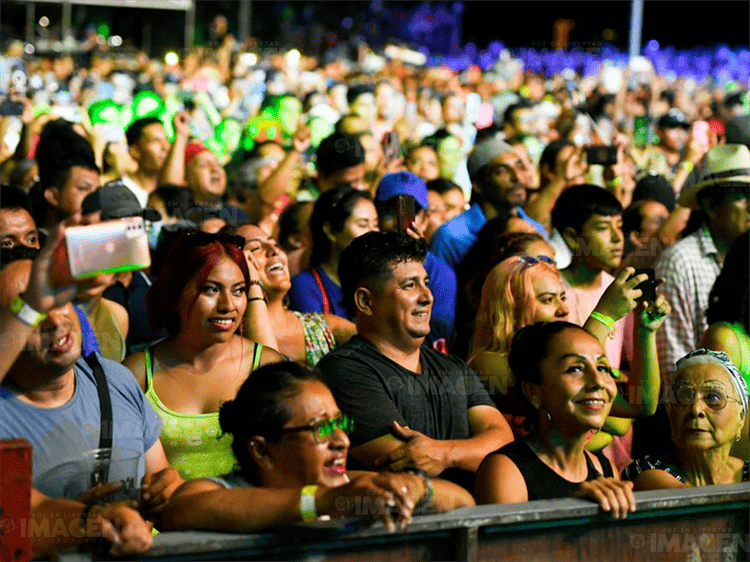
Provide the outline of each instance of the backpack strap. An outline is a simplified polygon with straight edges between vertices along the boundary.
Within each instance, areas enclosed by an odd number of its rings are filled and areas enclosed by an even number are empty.
[[[110,396],[105,374],[96,354],[93,353],[84,358],[93,372],[95,378],[100,405],[101,417],[99,449],[111,449],[113,442],[113,416]],[[101,468],[92,475],[92,484],[96,484],[99,482],[105,483],[108,479],[107,468]]]

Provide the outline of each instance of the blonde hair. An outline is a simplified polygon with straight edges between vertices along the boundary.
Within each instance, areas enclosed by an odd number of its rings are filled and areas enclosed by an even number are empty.
[[[499,263],[489,273],[482,288],[481,301],[477,315],[476,327],[472,342],[472,353],[486,351],[508,353],[514,333],[518,330],[533,323],[536,311],[536,297],[533,286],[533,279],[544,272],[549,272],[559,275],[556,267],[543,261],[535,261],[525,256],[513,256]]]

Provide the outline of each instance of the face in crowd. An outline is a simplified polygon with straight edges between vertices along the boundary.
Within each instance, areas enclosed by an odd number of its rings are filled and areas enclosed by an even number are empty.
[[[267,297],[271,301],[274,295],[279,294],[285,295],[291,289],[291,283],[287,255],[277,244],[275,240],[258,227],[253,225],[243,225],[237,229],[237,234],[245,238],[245,245],[243,249],[246,258],[250,261],[250,256],[255,259],[259,267],[258,273],[262,288]]]
[[[23,373],[32,373],[54,377],[67,373],[73,366],[81,354],[82,335],[78,317],[72,304],[68,304],[50,310],[44,320],[29,334],[26,347],[16,361],[12,369],[23,377]],[[7,307],[14,298],[25,291],[29,280],[32,264],[32,260],[18,260],[7,265],[0,273],[0,305]]]
[[[151,175],[159,173],[166,160],[170,147],[166,134],[161,124],[157,123],[153,123],[144,127],[138,140],[135,144],[130,147],[130,153],[134,160],[138,163],[138,167],[141,172]]]
[[[226,190],[226,174],[217,157],[211,150],[204,150],[189,161],[186,167],[186,178],[193,197],[196,202],[217,202],[222,198]]]
[[[6,208],[0,210],[0,247],[5,248],[12,248],[18,246],[25,246],[33,248],[40,248],[39,235],[35,222],[29,213],[23,208]]]
[[[55,186],[46,188],[44,192],[44,196],[46,200],[52,207],[56,209],[58,215],[62,218],[70,217],[81,210],[83,200],[90,194],[97,190],[100,185],[100,176],[98,171],[81,166],[74,166],[70,168],[68,180],[61,188]]]

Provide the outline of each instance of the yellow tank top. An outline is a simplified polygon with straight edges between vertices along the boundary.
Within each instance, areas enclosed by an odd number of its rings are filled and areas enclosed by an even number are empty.
[[[162,419],[164,424],[160,435],[161,442],[170,466],[176,469],[185,480],[190,479],[221,476],[234,471],[236,459],[231,448],[232,442],[231,435],[221,433],[218,412],[203,414],[186,414],[172,411],[163,404],[154,391],[153,384],[153,347],[144,351],[147,387],[145,395]],[[252,371],[258,368],[263,346],[256,343],[253,352]]]

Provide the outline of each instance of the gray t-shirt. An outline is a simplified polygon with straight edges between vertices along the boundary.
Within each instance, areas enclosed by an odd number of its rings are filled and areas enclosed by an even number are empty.
[[[65,492],[73,487],[70,481],[76,476],[70,472],[74,462],[80,462],[86,452],[98,448],[101,422],[99,399],[93,371],[83,359],[79,358],[74,368],[76,387],[72,398],[64,405],[53,408],[40,408],[17,399],[18,390],[9,385],[0,387],[0,438],[24,438],[31,442],[33,449],[33,483],[40,491],[53,497],[71,497]],[[161,431],[162,421],[145,398],[132,373],[122,365],[98,355],[98,359],[107,378],[113,413],[113,456],[124,455],[132,451],[143,454],[155,444]],[[136,486],[140,485],[144,472],[144,461],[142,456],[138,464]]]

